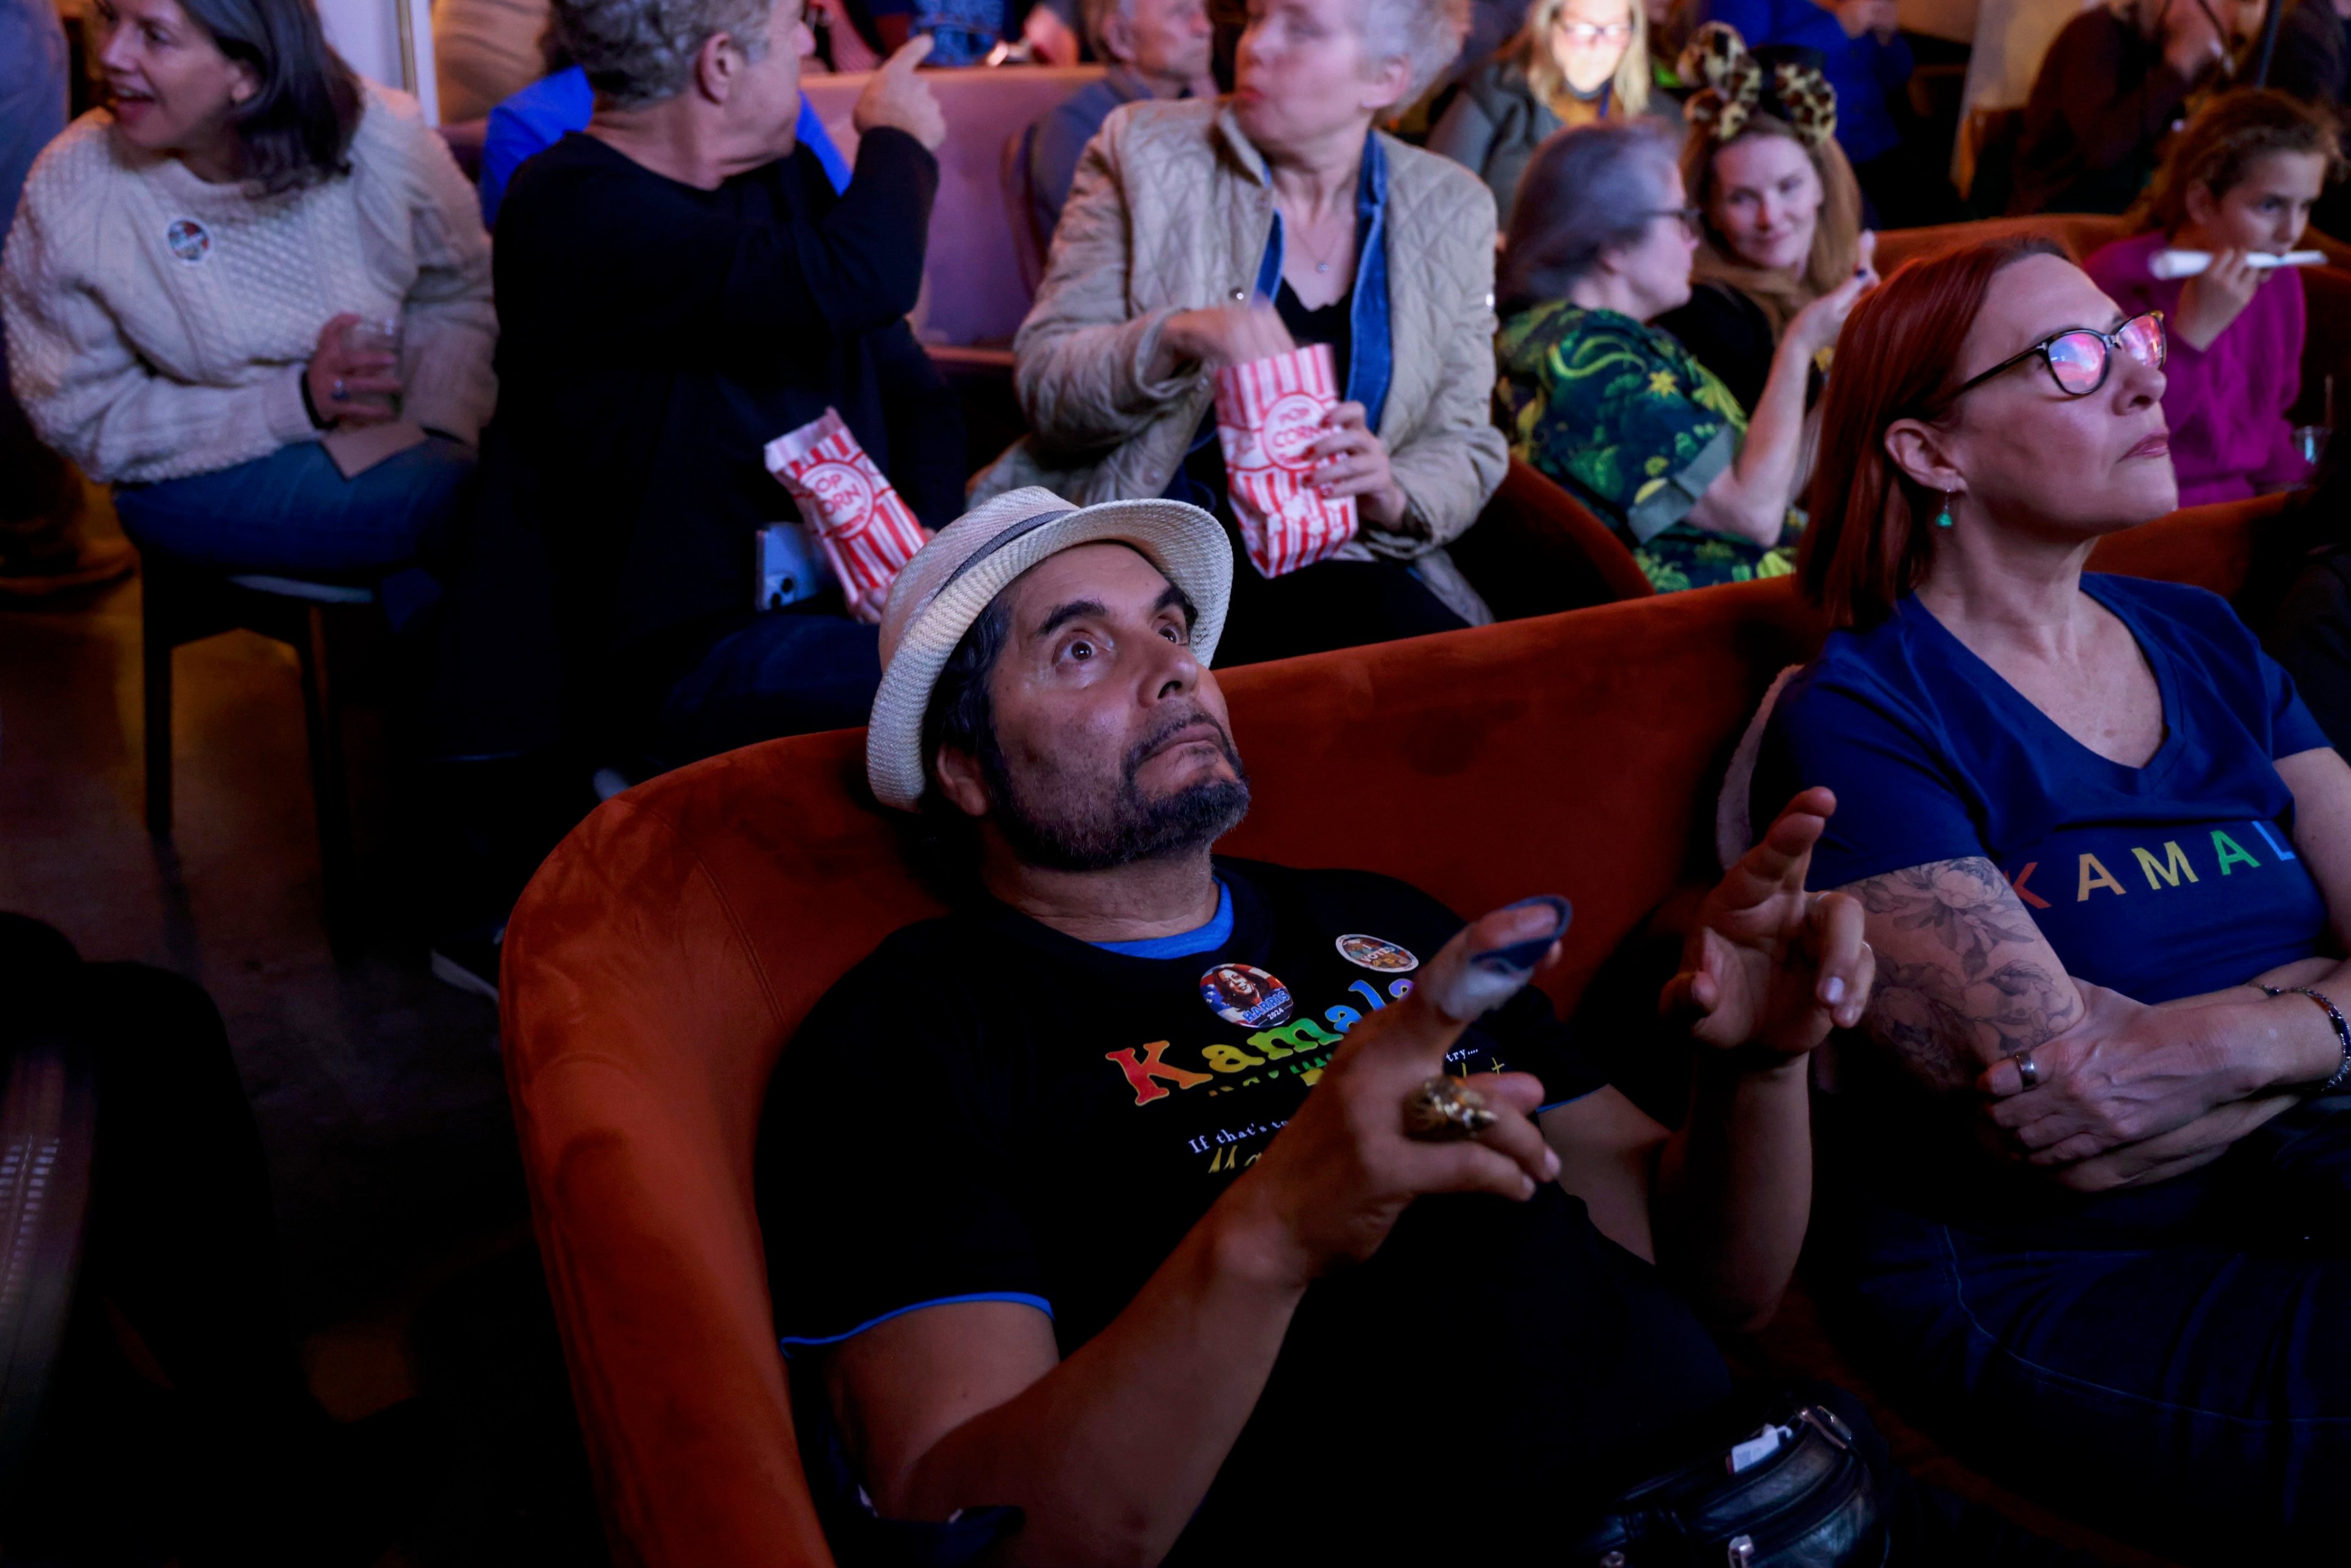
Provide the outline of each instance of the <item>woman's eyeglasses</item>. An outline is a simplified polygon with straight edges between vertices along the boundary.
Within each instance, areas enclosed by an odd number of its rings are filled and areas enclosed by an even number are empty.
[[[1951,395],[1950,401],[2026,361],[2037,357],[2043,360],[2062,392],[2071,397],[2087,396],[2099,391],[2107,382],[2116,350],[2152,369],[2161,370],[2166,361],[2166,340],[2162,311],[2152,311],[2126,321],[2110,333],[2085,328],[2069,329],[2048,337],[1962,384]]]
[[[1588,47],[1603,42],[1614,44],[1628,40],[1634,29],[1630,22],[1599,25],[1583,22],[1569,22],[1563,20],[1554,23],[1554,27],[1572,43]]]
[[[1677,219],[1688,235],[1697,236],[1699,233],[1699,225],[1703,215],[1702,209],[1693,204],[1680,207],[1647,210],[1644,215],[1650,218],[1667,217]]]

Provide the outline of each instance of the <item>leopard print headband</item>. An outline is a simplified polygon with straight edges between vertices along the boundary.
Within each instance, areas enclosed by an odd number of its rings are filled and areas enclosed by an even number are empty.
[[[1680,57],[1676,69],[1683,81],[1698,86],[1684,110],[1688,122],[1703,128],[1718,144],[1736,139],[1757,112],[1774,111],[1791,126],[1804,147],[1815,150],[1834,136],[1836,125],[1835,92],[1816,66],[1783,59],[1767,67],[1751,53],[1736,29],[1722,22],[1710,22],[1697,29]]]

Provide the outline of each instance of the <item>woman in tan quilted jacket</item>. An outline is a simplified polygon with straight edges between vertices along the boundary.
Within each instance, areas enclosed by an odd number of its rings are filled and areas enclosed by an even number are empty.
[[[981,477],[975,498],[1040,482],[1081,503],[1170,495],[1211,507],[1234,537],[1238,568],[1225,647],[1228,665],[1419,634],[1491,620],[1442,548],[1471,525],[1505,473],[1506,445],[1491,422],[1495,204],[1475,174],[1374,131],[1374,118],[1415,98],[1458,50],[1465,0],[1255,0],[1238,51],[1236,91],[1219,101],[1139,102],[1114,111],[1082,157],[1037,301],[1016,340],[1019,391],[1033,434]],[[1355,499],[1361,530],[1336,555],[1270,578],[1251,562],[1233,521],[1213,406],[1215,371],[1316,342],[1331,345],[1341,400],[1311,448],[1320,491]]]

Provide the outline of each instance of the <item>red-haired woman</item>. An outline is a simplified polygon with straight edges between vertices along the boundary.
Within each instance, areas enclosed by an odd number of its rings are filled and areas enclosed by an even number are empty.
[[[2076,266],[2028,242],[1912,262],[1854,310],[1830,384],[1800,579],[1837,630],[1776,706],[1755,775],[1756,800],[1780,800],[1797,784],[1834,787],[1839,807],[1812,861],[1812,883],[1860,896],[1880,966],[1861,1050],[1844,1061],[1824,1143],[1845,1163],[1832,1236],[1852,1267],[1862,1322],[2022,1486],[2189,1558],[2302,1560],[2336,1530],[2338,1479],[2351,1468],[2351,1123],[2326,1096],[2350,1083],[2351,772],[2229,605],[2204,591],[2083,571],[2095,541],[2172,508],[2160,319],[2126,317]]]

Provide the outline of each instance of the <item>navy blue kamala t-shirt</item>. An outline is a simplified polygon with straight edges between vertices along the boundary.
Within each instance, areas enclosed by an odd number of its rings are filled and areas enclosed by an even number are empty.
[[[1818,659],[1787,687],[1767,730],[1751,797],[1759,823],[1798,789],[1823,784],[1836,790],[1839,807],[1813,858],[1810,884],[1824,889],[1929,862],[1985,856],[2000,869],[2071,974],[2148,1003],[2222,988],[2319,949],[2327,927],[2324,898],[2291,841],[2293,798],[2273,760],[2329,744],[2283,672],[2223,600],[2201,589],[2094,573],[2082,587],[2130,629],[2161,687],[2166,737],[2147,766],[2132,768],[2103,758],[2065,733],[1910,597],[1876,628],[1833,632]]]

